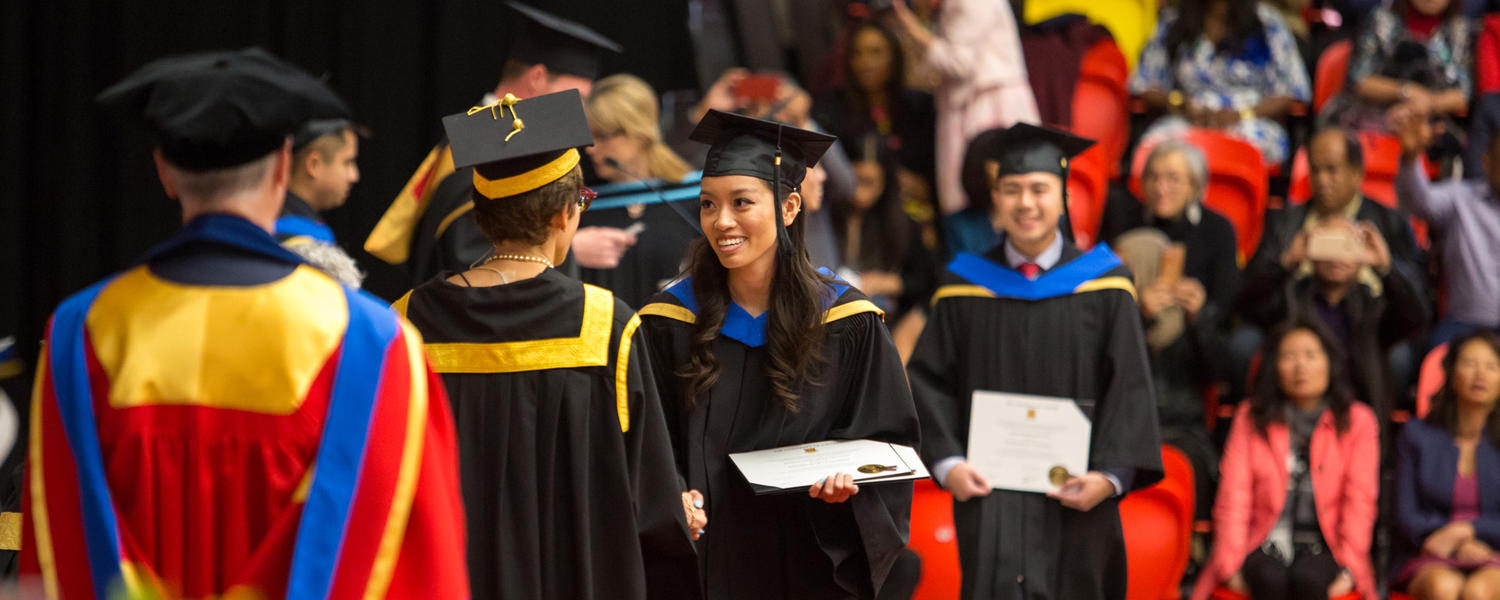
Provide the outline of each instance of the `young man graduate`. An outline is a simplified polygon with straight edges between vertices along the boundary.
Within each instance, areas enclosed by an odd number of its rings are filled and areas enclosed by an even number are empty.
[[[357,161],[359,137],[364,129],[346,119],[315,119],[303,124],[294,135],[291,166],[285,202],[275,225],[275,235],[283,245],[344,284],[357,288],[362,284],[363,276],[352,258],[338,245],[331,228],[321,220],[320,213],[342,206],[348,198],[351,187],[360,179]]]
[[[432,149],[367,238],[364,249],[390,264],[408,263],[414,287],[443,272],[463,270],[484,256],[491,246],[473,217],[469,195],[472,169],[454,165],[452,146],[445,140]],[[509,24],[512,40],[499,83],[479,104],[492,105],[508,94],[523,99],[574,89],[587,96],[604,57],[621,53],[620,45],[585,26],[513,0],[506,3],[515,17]],[[600,245],[616,262],[627,246],[625,238],[634,238],[614,229],[598,236],[582,235],[574,243],[579,246]],[[587,253],[580,247],[578,251],[581,264]]]
[[[293,130],[310,118],[345,118],[348,110],[321,82],[258,49],[171,56],[147,65],[98,96],[104,107],[140,121],[156,134],[155,165],[167,195],[181,203],[185,226],[132,267],[65,300],[53,314],[38,367],[30,426],[22,569],[52,598],[254,598],[467,598],[462,511],[450,414],[440,381],[428,370],[417,332],[377,300],[340,285],[284,249],[270,233],[286,193]]]
[[[931,316],[907,368],[922,422],[922,455],[938,481],[955,496],[954,513],[963,572],[962,597],[1041,600],[1123,598],[1126,585],[1126,562],[1117,503],[1122,494],[1152,484],[1162,477],[1154,400],[1141,327],[1129,274],[1105,244],[1085,254],[1066,240],[1058,225],[1067,222],[1064,193],[1068,160],[1093,143],[1053,129],[1017,123],[993,145],[999,170],[993,193],[1003,240],[984,256],[961,254],[954,259],[933,299]],[[996,489],[966,461],[972,396],[980,390],[1075,399],[1092,421],[1088,472],[1069,476],[1056,492],[1045,494]]]
[[[582,186],[579,148],[593,143],[578,92],[571,90],[524,100],[508,98],[443,119],[456,166],[474,168],[469,180],[475,220],[492,245],[494,256],[478,266],[425,282],[393,305],[425,335],[427,352],[448,389],[457,420],[461,470],[471,544],[468,557],[475,598],[594,599],[696,598],[698,593],[697,562],[686,518],[692,513],[694,531],[703,528],[703,515],[679,480],[640,325],[632,310],[607,290],[582,283],[551,268],[563,260],[592,193]]]

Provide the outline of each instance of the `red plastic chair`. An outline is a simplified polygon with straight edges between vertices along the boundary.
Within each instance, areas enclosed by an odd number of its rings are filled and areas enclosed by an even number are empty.
[[[1345,83],[1348,63],[1351,50],[1351,43],[1348,39],[1335,42],[1329,45],[1318,58],[1314,80],[1313,109],[1315,114],[1321,111],[1326,101],[1343,90]]]
[[[1441,390],[1445,382],[1445,376],[1442,363],[1449,349],[1449,345],[1445,342],[1433,348],[1422,361],[1418,377],[1416,397],[1416,418],[1424,418],[1429,411],[1432,397]]]
[[[1401,149],[1399,140],[1391,135],[1369,131],[1358,133],[1365,164],[1365,176],[1360,193],[1388,207],[1397,208],[1398,203],[1394,186],[1394,180],[1400,165]],[[1288,196],[1289,202],[1294,205],[1305,203],[1311,196],[1309,160],[1306,147],[1299,149],[1293,159]],[[1428,225],[1413,215],[1410,219],[1414,234],[1419,244],[1425,248],[1429,246]],[[1424,158],[1424,167],[1431,175],[1436,167]]]
[[[1254,252],[1261,236],[1267,204],[1268,175],[1260,153],[1252,144],[1215,130],[1199,128],[1192,128],[1182,138],[1203,151],[1208,163],[1209,179],[1204,204],[1229,220],[1236,230],[1241,263]],[[1140,180],[1146,159],[1154,145],[1141,144],[1136,150],[1132,162],[1130,188],[1138,198],[1143,197]]]
[[[1087,250],[1093,246],[1102,221],[1102,216],[1108,193],[1109,168],[1104,148],[1096,147],[1079,155],[1070,163],[1068,187],[1068,209],[1076,243],[1079,248]]]
[[[1210,597],[1211,600],[1252,600],[1250,596],[1236,592],[1224,587],[1220,587],[1213,592]],[[1334,600],[1360,600],[1360,595],[1357,590],[1341,596],[1331,599]]]
[[[1180,596],[1180,583],[1188,561],[1194,503],[1194,475],[1190,461],[1181,450],[1165,444],[1161,448],[1165,477],[1155,485],[1131,493],[1119,502],[1120,517],[1128,558],[1128,575],[1127,600],[1177,600]]]
[[[1104,154],[1102,163],[1107,167],[1106,176],[1111,179],[1118,175],[1120,160],[1127,146],[1130,128],[1129,99],[1126,86],[1128,74],[1126,59],[1113,39],[1105,39],[1093,45],[1081,59],[1078,78],[1072,100],[1072,131],[1078,135],[1097,141],[1097,146],[1089,152],[1101,150]]]
[[[910,541],[908,547],[921,558],[921,576],[912,600],[950,600],[958,597],[961,589],[961,570],[958,557],[957,543],[952,514],[953,499],[950,494],[928,479],[915,482],[910,525]]]

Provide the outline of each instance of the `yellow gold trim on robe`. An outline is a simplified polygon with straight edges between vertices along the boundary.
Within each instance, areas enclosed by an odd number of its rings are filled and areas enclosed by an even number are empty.
[[[19,551],[21,544],[22,513],[17,512],[0,512],[0,551],[8,550]]]
[[[301,504],[305,502],[309,496],[311,485],[315,476],[316,468],[316,462],[313,462],[307,469],[302,479],[293,493],[292,502],[296,504]]]
[[[365,600],[377,600],[385,597],[397,563],[409,519],[420,469],[428,412],[429,391],[427,374],[423,367],[421,338],[409,324],[401,321],[400,326],[407,350],[407,361],[410,372],[410,384],[405,437],[391,506],[372,567],[364,596]]]
[[[47,598],[59,598],[59,589],[54,552],[49,524],[48,506],[45,491],[44,463],[41,420],[44,385],[48,372],[48,344],[44,341],[39,358],[30,413],[29,455],[32,509],[31,514],[36,538],[38,563],[43,576],[44,591]]]
[[[435,230],[433,237],[434,240],[440,239],[450,225],[461,216],[471,211],[474,207],[473,201],[466,201],[443,218],[439,223]]]
[[[1095,291],[1099,291],[1111,289],[1118,289],[1128,292],[1134,299],[1136,296],[1136,291],[1132,281],[1127,278],[1119,276],[1113,276],[1090,280],[1084,282],[1074,289],[1074,294]]]
[[[269,284],[245,287],[184,285],[157,278],[143,266],[127,272],[101,290],[85,320],[93,349],[110,382],[109,401],[113,408],[170,405],[232,409],[272,415],[288,415],[298,410],[319,373],[342,341],[349,317],[343,290],[338,284],[309,265],[302,265],[285,277]]]
[[[580,156],[576,148],[571,148],[552,161],[522,174],[492,180],[485,177],[475,170],[473,177],[473,184],[476,191],[486,198],[497,199],[513,196],[539,188],[564,176],[579,164]]]
[[[415,229],[439,183],[455,170],[450,146],[444,144],[431,150],[377,223],[365,242],[364,247],[366,251],[390,264],[400,264],[408,261],[412,237]],[[423,186],[419,197],[417,193],[418,186]]]
[[[317,240],[311,237],[303,235],[299,235],[295,236],[292,236],[281,242],[282,246],[289,249],[299,246],[315,243]]]
[[[876,313],[877,316],[883,320],[885,312],[872,302],[868,300],[860,299],[830,308],[825,314],[824,322],[828,323],[861,313],[870,312]]]
[[[690,310],[682,306],[660,302],[644,305],[637,313],[637,316],[657,316],[669,318],[691,324],[696,321],[696,315]]]
[[[582,322],[579,335],[574,337],[491,343],[427,343],[425,347],[431,367],[438,373],[508,373],[549,369],[606,366],[613,320],[614,298],[608,290],[585,284],[585,298]]]
[[[622,433],[628,432],[630,424],[628,382],[629,354],[632,344],[632,337],[641,323],[638,315],[632,315],[622,331],[617,357],[615,385],[617,398],[617,411]]]
[[[0,379],[8,378],[22,373],[24,369],[21,360],[18,358],[0,362]]]
[[[940,299],[951,297],[980,297],[995,298],[996,296],[993,292],[983,286],[955,284],[956,285],[945,285],[938,288],[933,295],[930,301],[930,305],[935,305]]]
[[[412,291],[409,291],[392,304],[392,309],[399,315],[405,319],[407,315],[409,302]]]

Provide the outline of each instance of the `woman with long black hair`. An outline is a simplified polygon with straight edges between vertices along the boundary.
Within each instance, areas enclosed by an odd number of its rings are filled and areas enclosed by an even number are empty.
[[[881,321],[882,312],[859,291],[813,267],[804,249],[799,183],[835,138],[781,124],[710,110],[691,137],[710,144],[701,185],[700,220],[705,236],[690,249],[689,277],[651,300],[640,312],[681,472],[691,488],[702,491],[714,523],[697,544],[708,598],[872,598],[898,585],[890,573],[906,542],[911,493],[908,482],[856,487],[850,473],[832,473],[803,494],[756,495],[727,454],[833,439],[870,439],[908,445],[917,442],[918,419],[894,344]]]
[[[910,218],[902,208],[897,171],[899,167],[879,136],[870,134],[852,148],[855,189],[850,201],[832,205],[833,229],[846,265],[859,273],[859,287],[890,313],[893,322],[899,321],[908,311],[926,302],[935,286],[935,259],[927,241],[936,244],[935,235],[931,240],[924,238],[924,229]]]

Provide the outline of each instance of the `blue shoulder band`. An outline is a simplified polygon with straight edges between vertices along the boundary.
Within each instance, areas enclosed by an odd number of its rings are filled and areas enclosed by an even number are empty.
[[[720,329],[720,334],[752,347],[762,347],[765,343],[765,328],[768,313],[763,313],[758,317],[753,317],[737,304],[731,302]],[[666,290],[694,314],[698,314],[699,306],[695,297],[690,277],[686,277]],[[825,267],[819,267],[818,272],[834,280],[829,296],[823,300],[823,309],[827,310],[851,287]]]
[[[327,225],[309,218],[295,215],[289,215],[278,218],[275,224],[276,236],[305,236],[329,244],[336,244],[333,232]]]
[[[1030,280],[1015,270],[973,254],[959,253],[946,268],[951,272],[994,293],[999,297],[1028,300],[1038,300],[1070,295],[1083,283],[1096,279],[1122,264],[1118,257],[1104,243],[1100,243],[1087,253],[1040,275],[1036,280]]]

